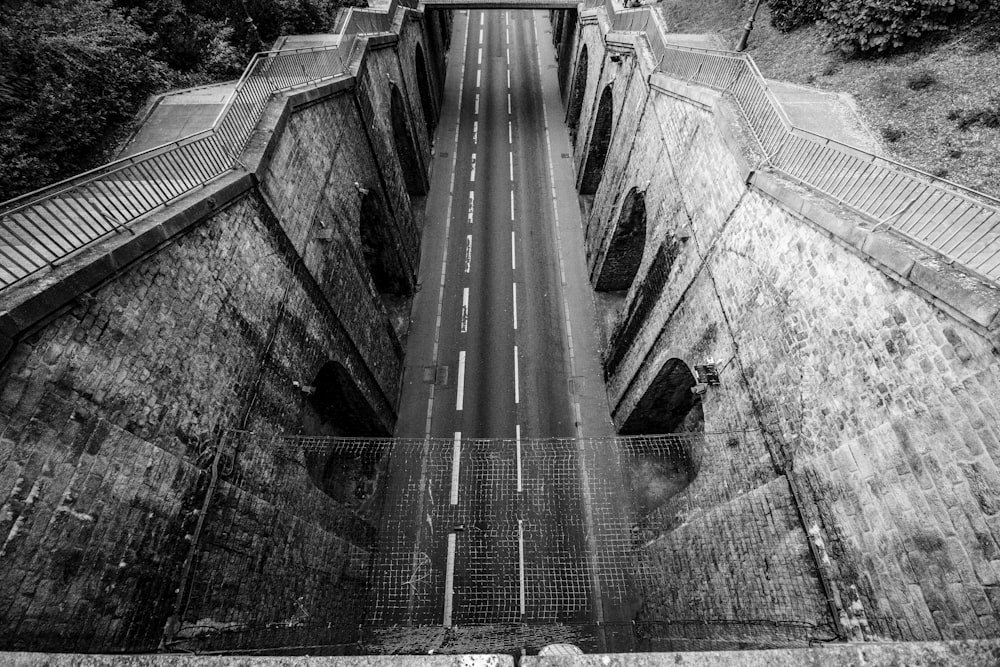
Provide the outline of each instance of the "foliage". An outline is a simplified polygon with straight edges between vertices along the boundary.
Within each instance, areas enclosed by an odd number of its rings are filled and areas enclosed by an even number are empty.
[[[362,0],[95,0],[10,0],[0,3],[0,202],[99,164],[148,95],[168,89],[237,78],[252,55],[281,35],[331,31],[340,6],[366,3]]]
[[[65,164],[75,167],[86,162],[111,130],[130,117],[149,93],[162,86],[167,79],[167,67],[149,56],[149,37],[128,17],[108,0],[63,0],[43,5],[27,3],[0,16],[0,170],[0,200],[39,187],[66,174]]]
[[[955,20],[984,6],[984,0],[769,0],[772,25],[784,32],[821,20],[826,25],[829,39],[846,51],[861,53],[881,53],[913,44],[926,35],[946,30]]]
[[[788,32],[802,26],[810,24],[821,18],[820,5],[816,0],[769,0],[769,4],[772,26],[783,32]]]
[[[965,13],[977,10],[981,3],[976,0],[821,0],[823,18],[829,27],[829,35],[832,41],[847,50],[868,53],[884,52],[911,44],[929,34],[946,30],[950,24]]]

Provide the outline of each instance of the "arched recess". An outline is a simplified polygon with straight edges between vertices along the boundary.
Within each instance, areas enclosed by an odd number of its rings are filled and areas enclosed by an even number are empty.
[[[433,141],[434,132],[436,124],[436,115],[434,105],[434,99],[429,80],[423,50],[420,44],[416,46],[414,59],[419,93],[427,131],[428,140]]]
[[[696,379],[687,364],[680,359],[672,358],[663,365],[619,431],[623,435],[646,435],[685,432],[704,432],[704,414],[700,396],[693,393],[690,389],[696,385]]]
[[[365,397],[347,368],[338,361],[329,361],[319,370],[312,384],[314,390],[308,400],[321,423],[311,430],[319,433],[344,437],[362,437],[383,438],[391,435]],[[364,448],[367,458],[353,451],[306,451],[305,456],[306,468],[314,484],[327,495],[348,506],[358,507],[372,496],[378,475],[377,464],[380,452],[374,447]]]
[[[689,367],[680,359],[668,359],[620,431],[624,435],[646,435],[676,433],[685,433],[691,436],[659,440],[625,441],[628,464],[624,469],[633,506],[640,516],[650,513],[684,490],[697,476],[702,456],[702,439],[694,434],[704,433],[704,418],[701,399],[690,391],[695,384],[695,379]]]
[[[645,246],[646,230],[646,211],[644,194],[633,187],[628,193],[622,206],[618,222],[608,248],[595,288],[600,291],[616,291],[630,289],[642,259]]]
[[[601,181],[612,133],[613,123],[613,101],[612,84],[608,83],[604,89],[601,96],[591,134],[590,145],[583,171],[579,190],[580,194],[585,195],[595,194]]]
[[[587,46],[583,46],[578,60],[568,107],[567,120],[571,138],[575,145],[578,132],[578,127],[584,99],[589,66]]]
[[[421,168],[414,139],[410,130],[406,108],[401,94],[396,84],[390,84],[391,94],[390,111],[393,139],[408,192],[411,194],[422,195],[427,192],[427,183]]]
[[[565,104],[567,100],[567,92],[570,88],[570,67],[572,63],[573,48],[575,43],[574,36],[577,23],[577,13],[575,9],[568,10],[563,24],[560,43],[557,50],[558,70],[558,77],[561,98]]]
[[[361,205],[359,227],[362,251],[366,265],[378,292],[383,295],[409,295],[412,290],[409,272],[403,262],[392,233],[392,222],[386,212],[385,204],[377,191],[371,189],[364,195]]]

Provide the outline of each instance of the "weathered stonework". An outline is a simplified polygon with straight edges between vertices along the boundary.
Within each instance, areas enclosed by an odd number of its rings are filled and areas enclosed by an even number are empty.
[[[813,194],[764,171],[729,103],[713,93],[652,73],[652,58],[628,35],[609,35],[599,9],[583,21],[581,45],[586,45],[590,69],[575,155],[578,170],[584,167],[591,144],[592,112],[606,84],[614,81],[614,128],[603,176],[586,223],[588,260],[596,277],[609,250],[625,195],[634,187],[646,193],[646,250],[636,278],[613,319],[604,356],[614,423],[624,425],[665,364],[677,358],[692,366],[714,358],[722,380],[702,397],[706,432],[750,429],[765,434],[755,446],[723,458],[726,466],[703,465],[691,485],[647,520],[645,528],[664,532],[656,543],[702,554],[766,535],[757,528],[763,514],[788,506],[785,538],[773,533],[754,548],[776,550],[775,557],[800,569],[820,598],[828,592],[834,600],[828,626],[845,636],[915,640],[996,637],[1000,628],[997,590],[1000,495],[1000,375],[995,348],[997,291],[936,262],[935,258]],[[796,612],[766,590],[771,567],[733,556],[750,608],[770,598],[772,619]],[[677,594],[677,580],[706,580],[699,555],[675,563],[664,548],[662,560],[673,564],[659,591],[666,600]],[[774,471],[746,487],[734,482],[732,470],[761,466]],[[678,609],[643,611],[648,622],[678,618]],[[701,545],[683,537],[692,533],[719,536]],[[721,572],[706,579],[727,585]],[[779,501],[773,489],[787,488]]]
[[[395,17],[396,33],[370,39],[352,75],[273,99],[242,158],[250,176],[228,177],[139,222],[137,236],[109,239],[3,297],[0,327],[11,346],[0,366],[0,591],[0,646],[88,650],[154,650],[162,639],[185,641],[206,627],[238,630],[243,647],[257,645],[260,629],[309,623],[326,628],[326,641],[355,641],[375,528],[365,507],[329,487],[325,454],[278,447],[270,435],[391,435],[403,363],[400,320],[392,311],[412,293],[419,256],[419,209],[409,195],[391,135],[390,84],[406,89],[405,117],[420,164],[426,166],[431,145],[423,110],[438,111],[443,53],[428,44],[424,17],[401,7]],[[422,45],[432,100],[423,100],[414,70],[416,45]],[[434,42],[445,42],[449,21],[436,17]],[[394,277],[392,299],[381,293],[386,270]]]

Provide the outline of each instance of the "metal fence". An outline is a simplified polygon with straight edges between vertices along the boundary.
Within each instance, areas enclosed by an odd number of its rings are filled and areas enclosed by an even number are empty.
[[[103,166],[0,204],[0,292],[45,267],[54,265],[93,242],[113,233],[130,233],[130,223],[204,185],[240,164],[239,159],[271,96],[277,92],[346,74],[359,35],[389,31],[400,0],[392,0],[387,10],[351,9],[340,30],[338,45],[256,53],[236,85],[235,90],[210,129]]]
[[[617,10],[611,0],[602,3],[616,32],[642,32],[658,64],[656,69],[674,78],[704,86],[730,95],[741,111],[773,169],[802,184],[875,221],[877,227],[888,227],[929,251],[962,266],[990,282],[1000,285],[1000,200],[860,148],[795,126],[787,117],[750,55],[667,44],[658,13],[649,8]]]

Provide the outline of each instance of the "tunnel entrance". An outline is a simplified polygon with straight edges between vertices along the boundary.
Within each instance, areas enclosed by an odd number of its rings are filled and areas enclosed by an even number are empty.
[[[633,187],[627,195],[622,206],[618,222],[608,248],[595,288],[600,291],[627,291],[631,286],[642,260],[646,238],[646,211],[644,194]]]
[[[421,100],[422,109],[427,132],[428,140],[433,142],[436,123],[436,115],[434,106],[434,99],[431,90],[423,50],[419,43],[416,47],[414,56],[419,95]]]
[[[393,139],[408,193],[412,195],[426,195],[428,185],[421,168],[416,146],[410,127],[406,107],[398,87],[394,84],[390,84],[391,93],[390,110]]]
[[[596,193],[603,176],[604,167],[610,143],[613,125],[613,101],[612,84],[608,83],[604,89],[601,96],[591,135],[590,146],[580,182],[579,191],[580,195],[592,195]]]

